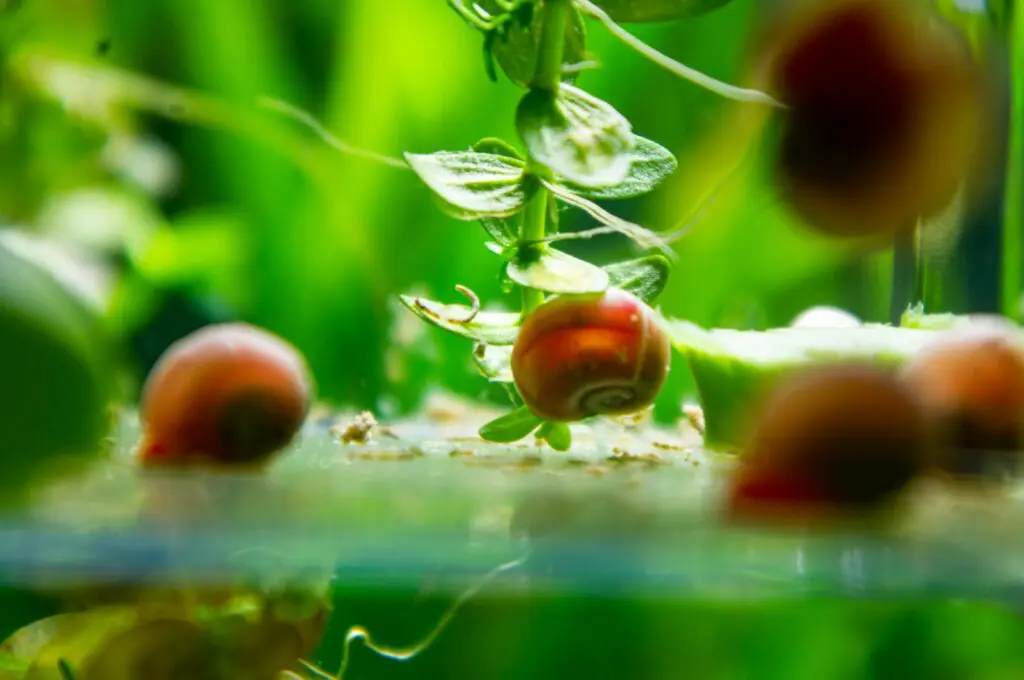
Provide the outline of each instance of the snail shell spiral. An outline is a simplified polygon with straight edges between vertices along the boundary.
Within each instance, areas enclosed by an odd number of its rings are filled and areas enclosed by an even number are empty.
[[[664,383],[670,362],[670,346],[667,335],[655,319],[654,312],[643,301],[624,291],[612,289],[601,295],[562,296],[549,301],[537,308],[525,321],[513,348],[512,371],[521,395],[532,412],[548,421],[570,422],[597,415],[622,415],[643,409],[653,401]]]

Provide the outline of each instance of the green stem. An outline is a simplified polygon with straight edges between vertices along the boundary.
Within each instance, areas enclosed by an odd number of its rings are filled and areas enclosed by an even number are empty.
[[[538,188],[528,203],[523,216],[521,226],[520,241],[524,243],[543,239],[545,235],[547,204],[549,197],[549,191],[542,187]],[[526,315],[545,301],[543,291],[527,287],[522,287],[522,315]]]
[[[1002,311],[1008,318],[1017,319],[1020,315],[1019,304],[1022,291],[1022,254],[1024,250],[1024,191],[1020,188],[1024,179],[1024,131],[1020,123],[1024,118],[1024,4],[1017,2],[1011,6],[1012,23],[1009,29],[1010,52],[1009,63],[1011,100],[1009,140],[1004,201],[1002,283]]]
[[[531,86],[557,92],[560,85],[564,52],[565,35],[571,7],[570,0],[547,0],[544,6],[543,26],[536,72]],[[546,221],[550,192],[538,182],[536,189],[525,210],[520,228],[520,242],[525,243],[539,241],[546,237]],[[523,286],[522,291],[522,312],[524,316],[544,302],[544,292]],[[535,164],[531,161],[529,169],[532,171]]]
[[[565,37],[571,5],[569,0],[547,0],[544,6],[543,30],[539,52],[536,72],[532,83],[533,87],[557,91],[561,80]]]

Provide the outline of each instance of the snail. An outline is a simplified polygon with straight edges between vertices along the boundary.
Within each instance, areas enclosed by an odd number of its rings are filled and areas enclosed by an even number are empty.
[[[513,377],[525,403],[536,416],[553,422],[571,422],[597,415],[622,415],[636,412],[650,405],[659,393],[666,379],[671,359],[669,338],[652,309],[636,296],[619,289],[610,289],[600,295],[577,295],[556,297],[540,305],[525,318],[513,347],[511,365]]]
[[[940,469],[955,474],[980,474],[991,464],[1011,463],[1024,442],[1024,348],[1015,332],[991,323],[972,328],[949,332],[921,350],[902,370],[901,378],[924,402],[940,442],[941,456],[937,462]]]
[[[248,324],[229,323],[207,326],[175,342],[162,356],[148,376],[143,389],[140,410],[144,434],[139,454],[142,464],[178,464],[198,461],[230,465],[261,464],[290,443],[302,425],[309,410],[313,384],[302,355],[284,340]]]
[[[758,66],[764,86],[786,105],[775,163],[775,174],[782,197],[809,226],[831,237],[885,237],[914,228],[919,219],[933,217],[949,205],[983,150],[987,111],[982,75],[963,36],[920,7],[891,0],[836,0],[829,2],[801,2],[770,23]]]
[[[892,373],[868,364],[829,364],[811,367],[785,378],[772,390],[760,411],[752,436],[730,488],[730,502],[758,500],[783,504],[807,503],[846,509],[873,508],[896,495],[925,469],[930,452],[925,411],[913,393]]]

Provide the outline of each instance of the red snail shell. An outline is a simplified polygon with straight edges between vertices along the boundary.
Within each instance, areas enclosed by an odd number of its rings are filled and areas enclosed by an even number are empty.
[[[596,415],[620,415],[638,411],[652,403],[664,385],[671,359],[669,339],[652,309],[638,298],[622,290],[611,289],[600,295],[565,296],[552,299],[538,307],[525,319],[513,349],[511,364],[514,379],[526,404],[534,414],[549,421],[570,422]]]
[[[925,348],[904,367],[901,378],[923,401],[940,442],[942,452],[938,467],[953,473],[979,473],[991,463],[1011,463],[1024,443],[1024,351],[1015,333],[990,324],[977,328],[951,332]]]
[[[145,438],[139,455],[143,463],[169,463],[198,458],[218,463],[238,464],[258,463],[284,447],[292,440],[304,421],[310,405],[312,382],[303,358],[297,350],[280,338],[247,324],[230,323],[209,326],[181,339],[168,349],[151,372],[143,389],[140,412]]]
[[[809,225],[831,236],[885,236],[913,227],[920,217],[931,217],[949,204],[970,166],[980,161],[984,143],[983,78],[973,62],[966,39],[914,4],[887,0],[813,0],[786,11],[770,29],[770,44],[760,61],[770,91],[786,104],[775,172],[783,195]]]

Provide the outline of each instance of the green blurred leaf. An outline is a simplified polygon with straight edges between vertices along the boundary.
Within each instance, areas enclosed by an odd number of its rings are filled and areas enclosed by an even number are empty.
[[[635,139],[628,120],[607,103],[571,85],[562,84],[558,94],[542,89],[532,89],[521,99],[516,111],[516,127],[531,156],[567,181],[587,188],[619,186],[627,179],[632,164]]]
[[[411,167],[421,179],[449,208],[453,216],[466,220],[478,219],[482,217],[507,217],[520,211],[525,205],[527,198],[523,180],[525,164],[520,160],[501,155],[475,152],[438,152],[431,154],[406,154],[406,159]]]
[[[564,183],[566,188],[583,197],[595,200],[610,200],[634,198],[650,192],[677,169],[678,163],[674,155],[667,149],[653,141],[634,135],[635,145],[632,150],[632,163],[625,179],[617,185],[606,187],[588,187],[567,182]]]
[[[572,441],[572,435],[569,427],[566,423],[546,422],[542,425],[538,435],[544,440],[556,451],[566,451],[570,449]]]
[[[508,276],[516,283],[524,287],[531,288],[554,294],[581,294],[602,292],[608,288],[609,276],[603,269],[587,262],[546,246],[524,246],[519,249],[518,257],[507,265]]]
[[[514,383],[511,367],[512,345],[492,345],[480,343],[474,347],[473,356],[474,362],[480,371],[490,382],[503,383]]]
[[[503,34],[495,36],[490,51],[510,81],[522,87],[528,87],[533,80],[537,67],[539,47],[543,30],[544,0],[540,0],[527,11],[524,6],[522,18],[529,21],[527,25],[520,21],[514,21],[506,25]],[[586,55],[586,27],[580,12],[574,6],[567,26],[563,62],[571,64],[583,61]],[[490,11],[496,8],[493,2],[486,0],[482,5]]]
[[[532,413],[527,407],[523,406],[488,423],[480,428],[479,433],[482,438],[488,441],[499,443],[511,443],[522,439],[542,425],[543,421]]]
[[[609,275],[609,286],[625,290],[635,295],[649,304],[660,295],[666,284],[671,271],[671,262],[664,256],[655,254],[637,259],[605,266],[604,271]]]
[[[614,20],[618,22],[656,22],[687,18],[695,16],[715,10],[729,3],[732,0],[593,0],[595,5],[601,8]]]
[[[509,345],[513,343],[518,332],[519,314],[503,312],[477,312],[468,323],[462,320],[471,317],[472,309],[464,305],[448,305],[418,297],[403,295],[399,298],[407,308],[423,320],[452,333],[481,342],[497,345]]]

